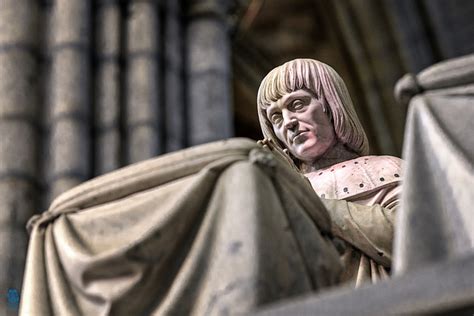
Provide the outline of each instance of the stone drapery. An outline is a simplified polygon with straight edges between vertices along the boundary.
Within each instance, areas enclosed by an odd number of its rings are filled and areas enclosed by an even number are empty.
[[[336,249],[328,237],[331,227],[329,215],[307,180],[282,160],[247,139],[233,139],[199,146],[166,155],[130,166],[86,182],[58,197],[48,210],[30,221],[31,234],[20,315],[199,315],[246,314],[265,304],[296,295],[319,290],[337,283],[341,269]]]
[[[404,190],[402,196],[402,209],[398,218],[399,228],[396,235],[394,271],[399,275],[432,263],[445,261],[468,255],[474,252],[474,213],[472,212],[474,179],[474,129],[472,123],[474,119],[474,54],[435,64],[416,75],[407,75],[398,82],[396,93],[400,101],[409,104],[404,154],[406,161]]]

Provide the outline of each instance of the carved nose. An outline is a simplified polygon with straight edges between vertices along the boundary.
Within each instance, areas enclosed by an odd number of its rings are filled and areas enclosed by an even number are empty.
[[[286,128],[290,130],[294,129],[298,125],[298,121],[294,118],[290,119],[289,119],[287,123],[285,125]]]

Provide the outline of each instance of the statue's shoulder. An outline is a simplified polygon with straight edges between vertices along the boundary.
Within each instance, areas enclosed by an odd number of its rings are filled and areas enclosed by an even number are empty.
[[[370,172],[375,170],[380,171],[384,170],[391,171],[389,170],[396,171],[401,171],[403,162],[403,160],[397,157],[391,156],[364,156],[348,161],[353,163],[358,162],[361,166],[365,167],[366,171]]]
[[[378,190],[387,186],[394,185],[401,181],[402,175],[402,159],[391,156],[364,156],[336,164],[328,168],[312,173],[308,176],[313,187],[317,194],[321,197],[329,199],[347,199],[359,195],[371,192]]]

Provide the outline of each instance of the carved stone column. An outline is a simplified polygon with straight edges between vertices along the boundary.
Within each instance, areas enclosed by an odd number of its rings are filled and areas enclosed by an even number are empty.
[[[85,0],[81,1],[55,0],[52,9],[49,35],[51,66],[49,95],[46,103],[48,114],[46,126],[50,128],[47,139],[48,145],[47,169],[46,174],[48,179],[50,200],[65,191],[87,179],[91,174],[90,139],[90,126],[89,122],[90,112],[90,60],[89,56],[91,8],[90,1]]]
[[[114,1],[106,0],[99,0],[95,9],[95,24],[96,28],[95,45],[95,75],[94,106],[94,133],[95,137],[94,158],[94,172],[96,176],[116,169],[121,166],[121,150],[120,119],[121,89],[121,82],[120,78],[121,70],[119,58],[120,58],[121,38],[121,12],[118,0]]]
[[[125,147],[126,157],[126,163],[134,163],[155,156],[161,152],[161,136],[159,132],[159,103],[158,60],[159,26],[156,2],[152,0],[135,0],[128,3],[126,13],[125,57],[126,71],[124,120],[127,134]]]
[[[233,121],[231,103],[231,96],[230,77],[231,73],[230,50],[230,42],[226,17],[230,0],[197,0],[188,2],[188,24],[186,32],[187,56],[187,100],[189,108],[189,134],[190,146],[233,136]]]
[[[18,304],[17,300],[21,288],[27,245],[26,221],[35,211],[38,190],[37,179],[37,144],[39,132],[38,127],[38,78],[37,73],[39,56],[38,51],[38,2],[33,0],[27,1],[8,0],[1,1],[0,8],[0,268],[0,315],[16,315]]]

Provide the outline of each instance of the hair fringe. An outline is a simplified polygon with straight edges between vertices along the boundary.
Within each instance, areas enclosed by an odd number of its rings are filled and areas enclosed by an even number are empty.
[[[277,138],[273,131],[273,127],[266,116],[266,110],[271,104],[279,99],[284,95],[300,89],[306,89],[315,94],[317,98],[325,98],[329,107],[330,113],[333,119],[334,128],[337,139],[362,156],[368,154],[369,150],[368,140],[356,113],[351,99],[345,84],[342,79],[333,68],[321,62],[311,59],[295,59],[277,67],[270,71],[262,81],[257,94],[257,103],[259,119],[264,137],[270,139],[283,151],[284,144]]]

